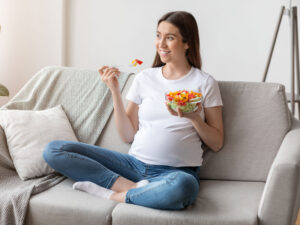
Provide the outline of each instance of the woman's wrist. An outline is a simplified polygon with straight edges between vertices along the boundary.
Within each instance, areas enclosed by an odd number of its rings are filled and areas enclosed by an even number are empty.
[[[192,115],[194,116],[190,118],[190,119],[192,123],[193,124],[197,124],[205,122],[204,121],[201,116],[200,114],[194,114],[196,115]]]
[[[116,89],[110,89],[111,92],[113,96],[115,95],[119,95],[121,93],[119,88],[114,88]]]

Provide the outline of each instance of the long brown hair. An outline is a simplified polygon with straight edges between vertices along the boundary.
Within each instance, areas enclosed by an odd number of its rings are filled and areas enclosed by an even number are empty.
[[[159,21],[158,22],[157,27],[158,27],[160,23],[164,21],[168,22],[172,24],[178,28],[183,38],[183,42],[188,44],[189,47],[186,52],[186,57],[190,65],[197,68],[201,69],[202,63],[201,57],[200,54],[200,47],[198,29],[197,23],[193,15],[187,12],[183,11],[176,11],[172,12],[169,12],[161,17]],[[156,54],[152,67],[159,67],[164,65],[166,64],[161,61],[160,57],[156,51]]]

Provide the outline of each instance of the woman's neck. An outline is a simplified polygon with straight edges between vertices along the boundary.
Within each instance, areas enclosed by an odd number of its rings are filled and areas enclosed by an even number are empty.
[[[167,79],[171,80],[175,80],[180,78],[187,74],[191,69],[191,65],[187,64],[189,63],[179,65],[171,64],[172,63],[167,63],[162,69],[163,76]]]

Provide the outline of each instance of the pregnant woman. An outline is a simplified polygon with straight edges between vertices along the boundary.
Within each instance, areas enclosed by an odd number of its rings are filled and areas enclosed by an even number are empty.
[[[126,96],[129,103],[124,109],[117,77],[120,73],[119,69],[103,66],[99,70],[102,80],[109,88],[113,96],[114,116],[117,129],[122,140],[132,144],[128,154],[78,142],[62,141],[57,140],[49,143],[46,147],[43,154],[45,160],[52,168],[75,181],[73,188],[107,199],[159,209],[177,210],[182,209],[195,202],[199,188],[199,179],[198,174],[202,161],[202,141],[216,153],[222,148],[224,139],[222,113],[222,102],[218,84],[214,78],[201,70],[201,62],[198,31],[196,20],[190,13],[182,11],[168,12],[158,21],[155,44],[156,48],[156,55],[152,67],[144,70],[137,74]],[[175,112],[165,101],[165,93],[177,90],[185,90],[199,92],[203,95],[202,102],[197,104],[198,108],[193,113],[183,113],[179,107]]]

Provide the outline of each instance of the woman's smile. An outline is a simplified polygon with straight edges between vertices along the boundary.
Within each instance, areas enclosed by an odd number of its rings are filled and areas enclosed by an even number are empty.
[[[168,54],[172,52],[170,51],[165,50],[161,50],[159,51],[160,55],[160,56],[164,57],[168,55]]]

